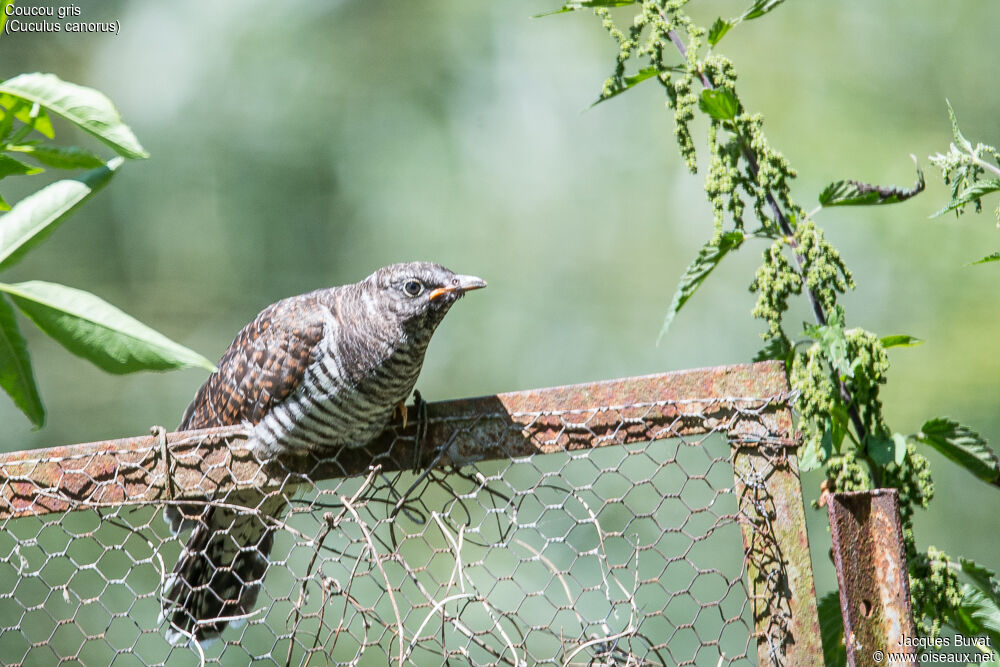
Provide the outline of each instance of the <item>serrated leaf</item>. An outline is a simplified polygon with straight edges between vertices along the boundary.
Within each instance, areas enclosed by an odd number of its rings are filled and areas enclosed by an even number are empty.
[[[40,104],[36,106],[34,102],[18,96],[0,93],[0,106],[12,110],[15,118],[50,139],[54,138],[54,130],[47,114]]]
[[[770,340],[753,358],[754,362],[770,360],[782,360],[785,364],[786,372],[789,372],[792,359],[793,348],[788,339],[783,336],[779,336]]]
[[[715,120],[730,120],[734,119],[738,111],[739,104],[737,98],[731,91],[723,89],[704,89],[699,98],[699,108],[705,113]]]
[[[0,291],[5,292],[19,309],[43,331],[71,352],[90,361],[109,373],[121,374],[144,370],[161,370],[190,367],[198,367],[214,370],[214,365],[197,353],[173,341],[131,317],[93,294],[58,284],[39,281],[32,281],[16,284],[0,284]]]
[[[931,217],[934,218],[972,203],[987,195],[1000,190],[1000,179],[986,179],[976,181],[972,183],[959,193],[942,209],[934,213]]]
[[[819,197],[819,202],[822,206],[827,207],[842,205],[875,205],[882,203],[877,192],[871,191],[864,192],[859,189],[858,184],[852,181],[838,181],[828,185],[821,193]]]
[[[891,335],[880,338],[880,343],[885,350],[893,347],[913,347],[921,345],[925,342],[921,339],[907,335]]]
[[[815,325],[807,324],[804,328],[804,334],[818,342],[824,357],[841,377],[853,377],[853,371],[851,367],[851,361],[848,357],[847,343],[840,311],[834,311],[831,315],[827,325]]]
[[[967,615],[970,619],[974,629],[969,632],[974,635],[985,634],[991,636],[991,643],[1000,642],[1000,605],[995,598],[989,596],[981,591],[970,586],[964,586],[962,592],[962,598],[959,606]]]
[[[978,589],[991,596],[1000,599],[1000,586],[996,579],[996,573],[983,566],[979,565],[971,560],[963,557],[959,559],[961,571],[971,579],[974,586]]]
[[[676,290],[660,331],[657,343],[662,340],[674,318],[679,311],[719,263],[730,251],[740,247],[745,238],[742,232],[729,232],[724,234],[719,238],[717,243],[710,242],[703,246],[695,259],[687,268]]]
[[[931,446],[943,455],[965,468],[984,481],[996,483],[1000,477],[1000,460],[984,439],[975,431],[947,418],[935,418],[924,423],[919,433],[914,436],[920,441]]]
[[[575,11],[586,8],[609,7],[607,8],[625,6],[636,4],[638,0],[580,0],[565,3],[561,8],[547,12],[540,13],[532,16],[532,18],[538,18]]]
[[[0,385],[11,398],[15,404],[28,418],[37,429],[45,423],[45,413],[34,376],[26,342],[18,327],[14,309],[4,297],[0,296]]]
[[[30,175],[40,173],[43,169],[23,163],[6,155],[0,154],[0,179],[12,175]]]
[[[821,193],[819,197],[819,202],[823,207],[842,206],[855,206],[884,205],[902,202],[922,192],[925,186],[924,174],[918,165],[917,170],[917,180],[914,186],[908,189],[895,186],[882,186],[847,180],[837,181],[828,185]]]
[[[734,27],[735,23],[725,20],[720,17],[714,22],[709,31],[707,40],[710,46],[714,47],[731,28]]]
[[[600,97],[591,104],[591,108],[603,102],[611,99],[631,89],[644,81],[654,77],[659,73],[658,69],[652,67],[641,70],[632,76],[624,77],[624,86],[620,87],[616,89],[606,96]],[[670,68],[674,70],[680,68]]]
[[[994,262],[996,261],[1000,261],[1000,252],[997,252],[980,259],[970,264],[974,265]]]
[[[32,73],[19,75],[0,84],[0,92],[32,101],[63,117],[108,145],[120,155],[129,158],[145,158],[149,156],[129,127],[125,125],[118,111],[107,97],[96,90],[63,81],[52,74]]]
[[[88,172],[75,179],[68,179],[55,182],[20,201],[8,212],[0,217],[0,270],[10,267],[22,258],[25,253],[48,237],[75,209],[106,185],[122,162],[122,158],[114,158],[103,167]]]
[[[960,558],[959,569],[970,580],[962,586],[962,599],[956,611],[957,619],[946,619],[966,636],[988,635],[990,644],[996,657],[995,647],[1000,645],[1000,589],[994,572],[968,559]]]
[[[972,144],[964,137],[959,128],[956,115],[953,108],[950,103],[950,100],[946,99],[946,103],[953,134],[953,139],[954,143],[965,148],[968,153],[974,153]]]
[[[72,169],[91,169],[100,167],[104,164],[104,160],[98,156],[81,148],[73,146],[31,145],[20,145],[10,146],[9,150],[23,153],[50,167],[67,170]]]
[[[741,15],[740,20],[751,20],[763,16],[777,7],[785,0],[755,0],[752,6]]]
[[[822,597],[818,605],[818,612],[821,640],[823,650],[825,667],[846,667],[847,656],[843,636],[843,620],[838,591],[833,591]]]

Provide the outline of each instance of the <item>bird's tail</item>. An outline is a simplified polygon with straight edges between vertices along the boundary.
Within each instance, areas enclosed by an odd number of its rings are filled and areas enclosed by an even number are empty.
[[[257,492],[245,492],[237,499],[233,493],[227,499],[227,506],[209,505],[198,519],[172,573],[164,579],[161,620],[170,619],[166,638],[172,643],[203,642],[216,637],[231,623],[245,621],[253,609],[268,565],[276,528],[276,518],[283,514],[287,501],[280,495],[265,498]],[[236,504],[248,509],[233,509]],[[251,493],[254,497],[241,497]]]

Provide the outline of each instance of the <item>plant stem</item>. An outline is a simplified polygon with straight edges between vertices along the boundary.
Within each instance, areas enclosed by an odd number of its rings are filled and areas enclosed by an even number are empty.
[[[991,172],[1000,177],[1000,168],[997,167],[985,161],[978,156],[974,150],[969,152],[970,157],[975,164],[980,167]]]
[[[799,275],[804,276],[804,258],[798,251],[798,244],[794,236],[794,231],[788,218],[781,209],[771,192],[766,190],[766,200],[781,230],[793,251]],[[839,391],[859,440],[863,442],[867,433],[859,412],[851,394],[843,380],[838,377]],[[742,154],[747,161],[751,174],[756,178],[759,172],[759,166],[754,153],[747,144],[745,138],[733,128],[740,145]],[[807,285],[805,291],[817,323],[822,326],[828,323],[827,317],[817,296]],[[670,40],[685,60],[687,59],[687,49],[675,30],[671,29],[666,32]],[[700,80],[706,89],[715,90],[715,85],[699,66],[698,72]],[[877,486],[879,481],[875,469],[872,475]],[[667,19],[661,10],[660,15],[666,23]]]

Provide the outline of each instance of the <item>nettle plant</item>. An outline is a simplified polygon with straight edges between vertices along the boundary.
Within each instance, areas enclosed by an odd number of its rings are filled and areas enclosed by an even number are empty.
[[[47,168],[70,171],[87,170],[77,177],[55,181],[11,206],[0,196],[0,250],[0,272],[10,268],[39,245],[81,205],[108,184],[125,160],[149,157],[108,98],[96,90],[64,82],[54,75],[36,73],[17,76],[0,83],[0,179],[15,176],[35,176]],[[55,283],[36,280],[11,284],[0,282],[0,386],[36,427],[44,425],[45,413],[32,368],[28,348],[17,321],[16,310],[68,350],[108,372],[117,374],[188,367],[215,368],[207,359],[150,328],[91,293]],[[109,161],[84,148],[53,144],[54,132],[50,116],[58,116],[90,134],[118,154]],[[21,161],[26,158],[38,164]]]
[[[978,433],[947,418],[930,418],[914,433],[897,432],[885,422],[879,392],[889,375],[888,349],[916,345],[922,341],[907,335],[882,336],[858,327],[850,327],[839,297],[856,286],[850,271],[815,220],[828,207],[886,205],[905,201],[924,190],[924,176],[917,167],[917,180],[912,188],[887,187],[846,180],[832,183],[819,194],[819,206],[809,213],[792,198],[790,185],[797,172],[767,141],[762,116],[745,108],[737,92],[737,70],[732,62],[716,50],[724,36],[743,22],[762,17],[779,5],[782,0],[758,0],[739,17],[716,20],[710,27],[697,26],[684,10],[688,0],[583,0],[567,3],[550,15],[590,8],[619,48],[613,72],[604,85],[597,103],[609,100],[648,80],[660,84],[674,118],[674,133],[680,153],[691,173],[696,173],[696,143],[691,124],[698,112],[709,119],[705,147],[710,157],[704,187],[714,213],[714,232],[682,276],[659,335],[665,335],[674,317],[726,255],[752,243],[764,243],[763,260],[748,288],[758,296],[751,315],[765,323],[764,346],[754,360],[783,360],[793,389],[798,392],[798,422],[804,438],[799,454],[801,470],[824,469],[820,505],[828,492],[898,488],[915,613],[921,633],[937,636],[945,623],[965,635],[986,635],[1000,647],[1000,587],[993,573],[965,559],[953,559],[937,549],[917,550],[911,525],[916,508],[926,508],[934,494],[929,463],[920,450],[929,445],[987,483],[1000,487],[1000,460]],[[959,210],[1000,186],[1000,157],[994,148],[966,142],[955,127],[955,144],[948,155],[931,157],[953,187],[953,201],[945,210]],[[835,591],[819,603],[827,664],[845,663],[839,601]],[[792,299],[806,299],[815,321],[795,331],[784,318]],[[618,7],[634,7],[629,25],[623,25],[611,11]]]

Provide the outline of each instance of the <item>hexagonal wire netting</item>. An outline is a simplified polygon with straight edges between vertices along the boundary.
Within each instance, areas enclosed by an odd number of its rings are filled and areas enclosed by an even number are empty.
[[[8,455],[0,461],[0,662],[29,665],[76,664],[379,664],[740,665],[776,660],[790,639],[792,608],[781,545],[785,504],[802,512],[793,457],[786,456],[791,424],[783,378],[757,385],[762,372],[758,364],[426,405],[364,448],[279,462],[258,463],[241,428],[146,437]],[[179,558],[187,533],[173,536],[163,518],[163,505],[227,502],[238,513],[256,515],[275,530],[275,541],[257,601],[250,613],[207,644],[167,641],[168,622],[161,619],[162,582]],[[766,390],[748,396],[731,389],[742,386]],[[776,500],[774,481],[786,478]]]

